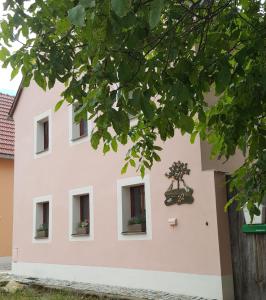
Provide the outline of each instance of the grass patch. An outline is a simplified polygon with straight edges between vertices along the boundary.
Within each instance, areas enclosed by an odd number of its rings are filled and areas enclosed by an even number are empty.
[[[7,293],[1,290],[0,291],[0,300],[97,300],[101,299],[110,300],[123,299],[121,298],[116,298],[112,297],[110,298],[105,295],[96,295],[82,294],[78,292],[62,290],[52,289],[47,288],[38,286],[39,287],[27,287],[22,290],[18,291],[14,294]]]

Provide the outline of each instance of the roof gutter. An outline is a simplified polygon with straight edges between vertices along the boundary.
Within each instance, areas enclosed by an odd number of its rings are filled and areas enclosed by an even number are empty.
[[[13,119],[13,115],[15,111],[19,100],[23,89],[23,79],[20,84],[15,97],[12,105],[8,114],[8,119]]]
[[[12,154],[4,154],[0,153],[0,160],[1,158],[6,159],[12,159],[10,160],[14,159],[14,155]]]

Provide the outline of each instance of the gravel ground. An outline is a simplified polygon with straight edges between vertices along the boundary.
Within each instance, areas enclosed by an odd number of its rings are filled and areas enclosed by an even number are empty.
[[[207,299],[199,297],[193,297],[173,294],[148,290],[140,289],[131,289],[122,287],[102,285],[94,284],[65,281],[50,279],[43,279],[31,278],[16,276],[6,273],[0,273],[0,281],[8,281],[13,279],[18,281],[22,283],[28,284],[39,285],[56,289],[67,289],[79,291],[83,293],[101,296],[108,296],[108,295],[112,297],[117,296],[117,299],[132,299],[136,300],[140,299],[159,300],[215,300],[213,299]]]

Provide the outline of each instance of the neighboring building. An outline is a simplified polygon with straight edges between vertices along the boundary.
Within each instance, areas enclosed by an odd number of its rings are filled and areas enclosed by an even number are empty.
[[[233,286],[228,221],[223,208],[227,200],[225,184],[225,172],[231,172],[233,168],[239,164],[235,159],[224,164],[217,161],[209,161],[209,147],[198,139],[191,145],[189,135],[182,136],[177,130],[174,138],[162,144],[164,149],[161,154],[162,161],[155,164],[151,171],[142,180],[132,168],[123,176],[120,172],[128,146],[120,147],[119,152],[103,155],[101,150],[95,151],[90,145],[89,138],[93,125],[89,122],[73,124],[73,107],[65,105],[55,114],[53,109],[60,96],[62,89],[60,85],[45,93],[32,83],[30,87],[19,92],[10,113],[14,118],[16,127],[14,208],[13,273],[27,276],[44,277],[155,290],[220,299],[233,299]],[[165,176],[171,165],[178,160],[187,163],[191,173],[184,178],[188,187],[193,189],[194,203],[165,206],[165,193],[172,181]],[[130,226],[137,218],[142,225]]]
[[[14,97],[10,96],[0,93],[0,264],[5,264],[11,262],[12,248],[12,231],[13,199],[13,187],[14,165],[14,140],[15,136],[14,131],[14,122],[8,118],[8,114],[13,102]]]

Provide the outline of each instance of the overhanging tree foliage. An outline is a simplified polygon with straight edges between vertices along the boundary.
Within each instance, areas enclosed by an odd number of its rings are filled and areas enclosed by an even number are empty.
[[[235,197],[239,202],[239,208],[246,204],[252,216],[259,213],[258,208],[265,194],[266,172],[265,102],[266,90],[266,29],[265,6],[264,1],[234,0],[55,0],[40,1],[7,0],[5,4],[6,14],[1,24],[1,40],[0,57],[4,62],[4,67],[9,64],[13,67],[12,78],[21,70],[24,77],[24,86],[28,86],[33,78],[42,89],[52,88],[57,80],[66,84],[61,100],[56,104],[57,111],[65,100],[71,104],[77,99],[82,105],[77,114],[77,118],[84,118],[87,112],[95,119],[96,127],[91,139],[92,146],[96,149],[102,139],[103,151],[108,152],[111,148],[117,152],[118,143],[126,144],[130,139],[134,144],[129,151],[122,172],[126,171],[128,165],[139,167],[143,176],[146,168],[151,168],[154,162],[160,160],[158,152],[162,149],[155,144],[158,137],[165,140],[173,137],[176,128],[191,135],[192,143],[197,135],[213,144],[212,154],[229,158],[239,147],[247,157],[244,165],[235,174],[232,185],[240,191]],[[212,108],[205,103],[204,97],[210,90],[214,90],[219,100]],[[7,47],[17,40],[22,45],[15,53],[10,54]],[[130,126],[130,116],[136,117],[138,121],[136,126]]]

